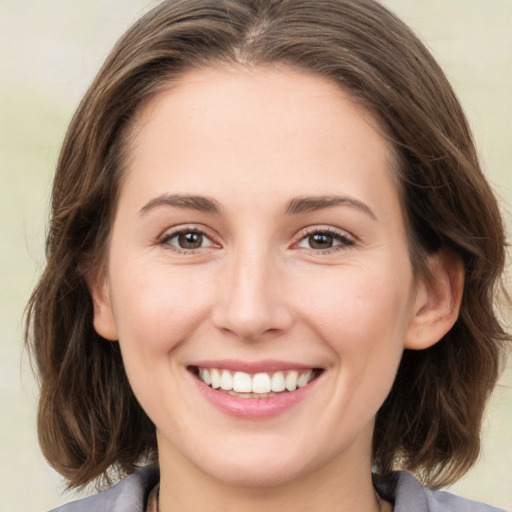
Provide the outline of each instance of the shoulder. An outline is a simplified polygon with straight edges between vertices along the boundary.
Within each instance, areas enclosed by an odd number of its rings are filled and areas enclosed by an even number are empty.
[[[503,510],[486,504],[466,499],[444,491],[437,491],[424,487],[410,474],[406,472],[397,472],[391,480],[385,483],[376,481],[376,487],[383,495],[395,500],[394,512],[408,512],[412,511],[419,512],[507,512]]]
[[[115,485],[95,495],[85,498],[77,500],[52,510],[52,512],[144,512],[146,500],[148,494],[154,485],[158,482],[159,475],[157,468],[152,467],[138,470]]]

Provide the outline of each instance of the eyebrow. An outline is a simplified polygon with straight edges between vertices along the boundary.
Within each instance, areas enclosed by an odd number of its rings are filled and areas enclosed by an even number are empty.
[[[194,210],[206,213],[219,214],[222,209],[219,203],[215,200],[204,196],[173,194],[163,194],[149,201],[140,209],[139,214],[142,215],[155,208],[164,205],[183,209]]]
[[[378,220],[374,212],[364,203],[356,199],[349,196],[329,195],[324,196],[306,196],[295,198],[289,201],[286,208],[286,214],[296,214],[305,213],[317,210],[339,206],[344,206],[344,205],[358,209],[368,215],[374,220]]]
[[[286,214],[299,214],[333,207],[346,205],[360,210],[371,217],[374,220],[378,220],[373,211],[364,203],[354,198],[347,196],[330,195],[328,196],[306,196],[294,198],[288,202],[285,210]],[[184,209],[194,210],[206,213],[220,214],[222,210],[221,205],[214,199],[203,196],[180,194],[164,194],[150,200],[140,209],[139,214],[142,215],[155,208],[164,205]]]

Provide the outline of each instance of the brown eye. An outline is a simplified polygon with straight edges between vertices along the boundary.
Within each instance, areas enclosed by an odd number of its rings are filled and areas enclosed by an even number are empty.
[[[196,249],[201,247],[203,242],[203,234],[198,232],[184,232],[186,233],[181,233],[176,237],[178,246],[183,249]]]
[[[337,251],[342,250],[354,245],[354,240],[345,231],[336,231],[328,229],[326,230],[319,229],[305,235],[299,242],[297,246],[301,248],[317,251],[322,255],[322,251],[328,251],[331,249]]]
[[[308,236],[308,241],[310,248],[315,249],[327,249],[333,247],[334,239],[332,235],[325,233],[316,233]]]
[[[184,230],[168,234],[160,242],[161,244],[175,250],[190,251],[201,249],[213,246],[214,244],[210,238],[201,231],[193,230]]]

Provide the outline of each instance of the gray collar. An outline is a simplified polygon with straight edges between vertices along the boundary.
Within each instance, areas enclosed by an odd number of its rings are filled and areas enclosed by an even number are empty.
[[[423,487],[413,476],[406,472],[395,472],[387,480],[374,475],[374,485],[381,496],[394,504],[394,512],[507,512],[502,509],[498,509],[485,504],[464,499],[444,491],[436,491]],[[158,467],[146,467],[135,472],[110,488],[95,495],[75,501],[55,509],[52,512],[144,512],[147,496],[159,479]]]

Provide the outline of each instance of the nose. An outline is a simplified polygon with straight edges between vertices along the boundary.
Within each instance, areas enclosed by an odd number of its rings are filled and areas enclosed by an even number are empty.
[[[253,341],[271,334],[279,334],[289,329],[293,323],[292,309],[286,296],[285,277],[283,270],[278,263],[265,251],[241,251],[224,267],[219,285],[219,295],[213,313],[213,322],[218,329],[236,336],[246,341]]]

